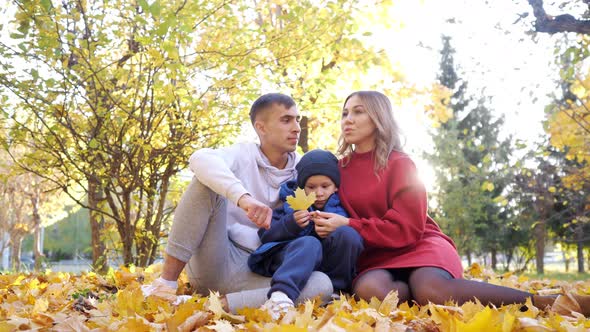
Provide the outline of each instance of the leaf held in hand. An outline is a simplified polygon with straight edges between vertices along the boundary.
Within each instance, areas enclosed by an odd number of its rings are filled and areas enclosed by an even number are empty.
[[[305,191],[299,187],[295,192],[294,196],[287,196],[287,202],[292,209],[297,210],[306,210],[314,203],[316,199],[316,195],[312,192],[310,195],[306,195]]]

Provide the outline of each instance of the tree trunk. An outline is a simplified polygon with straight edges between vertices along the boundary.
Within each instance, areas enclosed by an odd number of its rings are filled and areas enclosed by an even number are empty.
[[[135,228],[132,220],[131,211],[131,192],[123,192],[122,202],[122,210],[123,219],[122,221],[123,231],[120,233],[123,246],[123,261],[126,266],[129,266],[136,263],[133,256],[133,248],[135,233]],[[138,211],[139,214],[142,211]]]
[[[34,243],[33,250],[34,254],[35,266],[34,267],[35,271],[39,271],[42,265],[42,261],[44,257],[42,245],[41,232],[41,220],[39,212],[39,205],[40,193],[38,189],[34,187],[34,191],[30,198],[32,206],[33,230]]]
[[[577,253],[578,271],[579,273],[583,273],[585,272],[584,263],[584,242],[582,241],[578,241],[577,244]]]
[[[545,220],[536,223],[533,231],[535,238],[535,246],[536,252],[535,256],[536,262],[536,270],[538,274],[544,274],[544,260],[545,238]]]
[[[492,248],[490,253],[491,255],[491,266],[493,270],[496,270],[497,268],[497,250],[494,248]]]
[[[565,267],[565,272],[567,273],[569,272],[570,264],[569,258],[566,253],[566,251],[567,249],[562,246],[562,256],[564,261]]]
[[[466,254],[467,259],[469,267],[470,266],[472,265],[472,256],[470,251],[467,251]]]
[[[106,248],[101,238],[101,233],[104,226],[104,222],[101,215],[97,211],[100,200],[99,190],[97,185],[93,181],[89,179],[88,184],[88,196],[89,218],[91,229],[91,239],[93,264],[93,270],[98,273],[105,274],[108,270],[108,265],[106,253]]]
[[[154,204],[156,212],[154,216],[148,219],[148,215],[153,215],[153,212],[146,214],[146,222],[152,218],[151,227],[145,231],[148,232],[148,237],[142,241],[147,241],[145,246],[146,250],[140,258],[139,265],[142,267],[147,266],[153,263],[159,250],[159,245],[161,226],[165,217],[166,201],[167,194],[169,190],[170,178],[174,173],[174,169],[176,161],[172,159],[162,179],[160,187],[155,196],[157,197],[156,204]],[[154,198],[148,200],[149,203],[154,200]]]
[[[21,267],[21,253],[22,241],[23,237],[21,236],[17,236],[13,235],[12,237],[11,235],[11,264],[12,268],[15,272],[19,272]]]
[[[306,153],[309,149],[309,129],[308,124],[309,120],[307,116],[302,116],[301,119],[300,123],[301,129],[298,146],[299,145],[302,149],[303,153]]]
[[[134,264],[133,253],[133,233],[128,229],[124,234],[120,234],[122,235],[123,247],[123,263],[127,266]],[[131,227],[127,227],[125,228],[129,228]]]
[[[506,260],[505,269],[504,269],[507,273],[510,269],[510,265],[512,261],[514,254],[512,249],[506,256]]]

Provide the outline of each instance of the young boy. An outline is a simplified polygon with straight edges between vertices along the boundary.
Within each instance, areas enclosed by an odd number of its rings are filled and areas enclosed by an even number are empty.
[[[340,202],[337,192],[340,180],[337,158],[330,152],[318,149],[306,153],[296,166],[298,175],[297,180],[289,181],[282,185],[278,194],[283,205],[274,210],[270,229],[260,228],[258,232],[262,245],[249,257],[248,264],[252,271],[259,274],[272,277],[269,298],[263,307],[268,310],[275,319],[294,306],[294,302],[313,271],[319,270],[327,274],[330,278],[336,291],[348,291],[355,274],[356,261],[363,248],[362,238],[356,231],[347,226],[340,227],[323,239],[315,232],[312,214],[317,210],[335,213],[348,217]],[[306,194],[315,193],[317,199],[308,211],[300,210],[295,212],[286,202],[286,197],[293,195],[296,187],[303,188]],[[348,245],[342,251],[342,241],[347,241]],[[333,248],[339,248],[337,253]]]

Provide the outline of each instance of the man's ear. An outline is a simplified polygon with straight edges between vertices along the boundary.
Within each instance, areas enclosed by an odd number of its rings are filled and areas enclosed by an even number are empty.
[[[264,122],[259,120],[256,120],[254,123],[254,128],[256,132],[259,136],[264,135],[266,132],[266,130]]]

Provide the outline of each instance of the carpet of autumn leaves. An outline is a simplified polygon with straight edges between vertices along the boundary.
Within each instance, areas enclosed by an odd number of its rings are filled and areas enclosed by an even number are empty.
[[[526,307],[519,305],[509,305],[498,308],[488,307],[476,302],[470,302],[459,306],[449,303],[445,305],[411,306],[406,303],[399,304],[395,293],[391,293],[383,302],[375,300],[368,303],[344,297],[326,306],[321,306],[315,301],[309,301],[286,315],[279,321],[273,321],[265,311],[253,308],[244,309],[236,316],[224,312],[216,294],[203,297],[196,295],[185,303],[175,306],[164,300],[153,296],[145,298],[140,289],[141,283],[149,283],[159,275],[161,266],[157,265],[144,269],[128,269],[123,267],[104,276],[91,273],[79,275],[47,271],[41,274],[18,274],[0,275],[0,332],[28,330],[49,331],[230,331],[238,330],[251,331],[307,331],[311,330],[330,331],[569,331],[590,331],[590,320],[580,315],[562,316],[549,310],[542,310],[527,303]],[[491,283],[509,286],[537,293],[547,294],[571,291],[590,295],[590,281],[578,282],[568,282],[545,280],[531,280],[511,274],[498,275],[484,270],[476,263],[466,271],[466,278],[484,280]],[[186,283],[181,282],[180,292],[189,293]],[[183,274],[181,281],[187,281]]]

